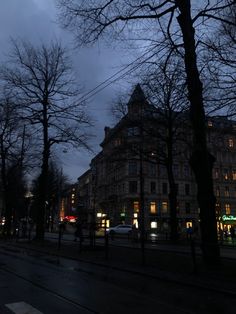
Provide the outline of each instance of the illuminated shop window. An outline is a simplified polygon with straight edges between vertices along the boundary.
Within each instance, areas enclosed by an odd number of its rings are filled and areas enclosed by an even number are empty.
[[[153,229],[156,229],[157,227],[157,222],[156,221],[152,221],[150,226],[152,230]]]
[[[157,210],[156,202],[150,202],[150,213],[152,214],[156,214]]]

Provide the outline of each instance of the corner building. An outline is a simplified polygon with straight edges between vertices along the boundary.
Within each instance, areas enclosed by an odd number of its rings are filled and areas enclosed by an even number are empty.
[[[107,225],[113,226],[120,223],[133,224],[139,227],[142,209],[144,213],[145,230],[150,233],[155,232],[169,233],[169,188],[167,170],[165,163],[166,144],[163,140],[166,134],[166,127],[159,109],[154,107],[146,101],[145,96],[140,86],[138,84],[134,90],[127,105],[127,113],[113,128],[105,127],[105,136],[101,146],[102,150],[91,162],[89,171],[90,177],[90,191],[87,211],[88,215],[95,215],[98,222],[104,222],[106,217]],[[216,158],[213,176],[215,182],[216,212],[219,228],[230,228],[236,218],[236,162],[235,137],[236,125],[226,119],[219,117],[206,121],[209,149]],[[188,226],[199,228],[199,211],[196,198],[197,190],[193,174],[189,165],[189,160],[191,148],[191,129],[186,118],[187,114],[182,112],[175,121],[179,129],[178,135],[173,141],[173,160],[172,167],[176,186],[177,198],[177,214],[179,231],[184,232]],[[83,189],[83,181],[78,178],[80,184],[81,194]]]

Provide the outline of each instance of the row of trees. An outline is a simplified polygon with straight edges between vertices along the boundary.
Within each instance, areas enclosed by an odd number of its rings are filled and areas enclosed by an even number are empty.
[[[90,119],[86,114],[84,106],[79,100],[80,92],[76,81],[73,76],[72,67],[67,52],[59,42],[53,42],[48,45],[33,46],[31,43],[22,41],[12,41],[12,48],[9,59],[0,69],[1,91],[0,107],[1,113],[0,124],[1,164],[1,174],[3,209],[3,213],[6,219],[6,233],[10,234],[12,218],[14,210],[18,210],[25,191],[24,176],[27,170],[32,170],[36,166],[41,166],[34,190],[38,192],[35,203],[36,238],[40,240],[44,238],[45,215],[47,208],[52,201],[51,196],[57,192],[49,193],[53,186],[50,181],[52,177],[56,178],[54,166],[49,168],[52,151],[55,145],[72,146],[76,148],[88,148],[88,142],[89,135],[88,128],[91,124]],[[14,193],[15,204],[11,202]],[[62,176],[56,180],[62,180]],[[19,192],[21,197],[17,198]]]
[[[219,248],[217,242],[217,232],[215,214],[215,198],[213,190],[212,170],[214,162],[214,158],[208,151],[206,140],[205,119],[206,115],[205,110],[204,96],[208,96],[208,100],[215,104],[219,105],[219,96],[223,94],[224,106],[235,100],[235,73],[232,68],[235,58],[232,57],[232,51],[221,49],[224,42],[230,40],[230,50],[235,50],[235,0],[213,0],[197,3],[190,0],[174,0],[140,1],[126,0],[118,2],[114,0],[103,0],[98,3],[70,0],[57,0],[60,11],[60,21],[64,27],[74,32],[77,43],[90,44],[103,37],[118,39],[131,35],[131,40],[135,38],[146,47],[156,47],[156,61],[165,58],[164,63],[168,64],[175,52],[184,62],[182,73],[185,78],[188,93],[189,113],[192,128],[193,138],[192,154],[190,160],[190,164],[195,175],[198,191],[197,196],[200,209],[202,247],[204,259],[209,266],[219,262]],[[212,63],[208,62],[208,72],[201,70],[201,62],[205,56],[206,49],[212,54],[212,58],[216,58],[219,66],[211,67]],[[204,93],[204,87],[208,88],[210,85],[217,91],[213,94]],[[225,94],[225,88],[230,86],[231,90],[229,94]],[[222,33],[220,37],[214,35],[212,30]],[[203,73],[207,73],[208,83],[204,79]],[[218,80],[218,74],[221,74],[224,80]],[[217,78],[212,82],[212,77]]]

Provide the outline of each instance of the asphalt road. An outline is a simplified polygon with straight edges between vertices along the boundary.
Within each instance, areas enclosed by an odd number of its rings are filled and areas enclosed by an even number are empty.
[[[8,247],[0,246],[0,313],[33,314],[75,313],[84,314],[95,313],[114,314],[118,313],[143,314],[173,314],[194,313],[235,314],[236,302],[234,297],[216,292],[201,289],[153,278],[147,278],[140,274],[134,274],[63,258],[54,257],[35,252],[28,253],[23,249],[17,249],[9,245]]]

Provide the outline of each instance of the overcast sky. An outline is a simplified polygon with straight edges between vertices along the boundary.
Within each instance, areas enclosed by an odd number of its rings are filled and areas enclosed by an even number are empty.
[[[9,38],[19,38],[28,40],[35,44],[49,41],[55,38],[63,43],[68,47],[72,47],[73,40],[72,36],[69,32],[62,30],[56,22],[56,16],[57,12],[54,0],[8,0],[0,2],[0,61],[4,60],[7,56],[9,49]],[[120,69],[133,58],[127,54],[122,49],[118,50],[118,46],[110,48],[106,47],[101,42],[90,48],[71,49],[72,58],[74,63],[74,66],[78,80],[84,87],[83,91],[85,93],[95,87]],[[117,94],[121,93],[133,87],[124,79],[108,87],[102,92],[93,97],[88,103],[88,108],[96,121],[95,127],[92,131],[95,135],[93,142],[93,149],[97,152],[100,150],[99,145],[103,137],[104,125],[112,125],[112,118],[109,112],[110,105]],[[83,152],[64,153],[57,149],[58,155],[58,160],[64,171],[74,181],[85,171],[88,169],[90,160],[93,156]]]

